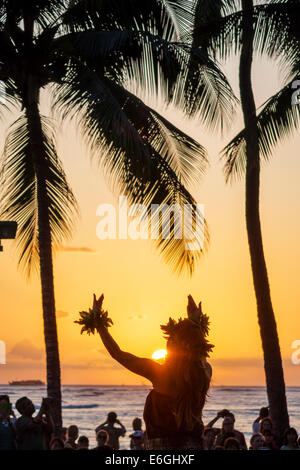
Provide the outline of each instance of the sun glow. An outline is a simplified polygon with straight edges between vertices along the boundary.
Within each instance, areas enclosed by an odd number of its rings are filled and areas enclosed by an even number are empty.
[[[161,350],[156,350],[152,355],[152,359],[157,360],[161,359],[165,359],[166,354],[167,356],[167,351],[163,349],[159,349]]]

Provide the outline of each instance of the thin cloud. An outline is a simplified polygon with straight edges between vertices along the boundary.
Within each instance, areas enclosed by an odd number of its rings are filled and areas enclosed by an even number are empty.
[[[9,356],[12,355],[12,356],[27,360],[40,360],[43,356],[43,350],[36,347],[28,340],[24,340],[19,342],[14,345],[9,354]]]
[[[106,349],[102,348],[95,348],[90,350],[92,351],[90,352],[95,353],[100,353],[101,355],[108,356],[109,353],[108,353]]]
[[[69,313],[61,310],[59,310],[56,312],[56,316],[59,318],[62,318],[70,316],[69,315]]]
[[[79,247],[75,246],[66,246],[60,245],[56,247],[55,246],[55,250],[61,252],[69,252],[94,253],[97,251],[93,249],[88,247],[83,246]]]
[[[115,361],[111,359],[102,359],[98,361],[93,361],[86,363],[73,363],[75,364],[70,363],[62,364],[62,369],[87,370],[92,370],[90,369],[99,370],[115,370],[124,369],[124,367],[119,364]]]
[[[243,368],[253,368],[263,372],[262,359],[258,358],[228,358],[226,359],[210,359],[209,361],[214,369],[219,370],[225,370],[227,374],[227,369],[235,369],[239,371]],[[96,360],[84,362],[85,361],[72,363],[68,362],[61,362],[62,369],[69,370],[114,370],[124,370],[124,367],[119,364],[111,358],[104,359],[102,357]],[[28,361],[11,359],[12,354],[10,353],[7,358],[7,364],[2,366],[7,371],[11,370],[11,371],[35,370],[45,370],[45,361],[40,360],[36,360],[36,356]],[[290,358],[283,358],[283,364],[286,372],[294,370],[296,366],[292,364]]]
[[[138,315],[133,315],[129,317],[127,317],[131,320],[145,320],[147,317],[147,315],[141,314],[136,314]]]
[[[213,367],[228,368],[232,369],[235,368],[239,368],[243,367],[248,368],[252,367],[257,368],[263,369],[263,358],[223,358],[225,359],[219,358],[214,359],[212,357],[209,361]],[[292,365],[290,358],[283,358],[283,363],[286,368]]]
[[[101,359],[101,360],[85,362],[71,363],[65,362],[67,363],[62,362],[61,365],[62,370],[111,370],[120,370],[125,368],[119,364],[115,361],[111,359]],[[5,366],[6,371],[13,370],[22,370],[26,369],[35,370],[45,369],[45,362],[40,360],[36,361],[32,359],[28,361],[17,361],[15,360],[11,361],[9,357]]]

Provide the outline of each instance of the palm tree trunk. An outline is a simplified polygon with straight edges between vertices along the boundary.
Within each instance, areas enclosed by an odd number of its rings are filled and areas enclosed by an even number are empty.
[[[242,0],[244,16],[243,21],[243,33],[240,66],[240,93],[246,131],[246,221],[254,286],[257,304],[257,309],[264,356],[264,364],[266,377],[267,391],[271,416],[276,434],[281,436],[289,424],[289,419],[287,407],[282,361],[276,322],[272,305],[267,270],[264,253],[260,220],[259,202],[260,188],[260,169],[259,136],[256,117],[256,109],[251,79],[254,31],[253,24],[253,0]]]
[[[52,244],[51,231],[49,217],[49,204],[46,184],[48,168],[47,155],[45,151],[45,144],[44,137],[39,109],[39,88],[34,77],[30,76],[28,80],[28,100],[26,100],[25,109],[33,161],[36,175],[37,191],[38,219],[38,232],[41,284],[44,327],[44,333],[46,352],[47,376],[47,396],[52,399],[53,405],[52,409],[56,432],[62,427],[60,364],[55,309],[54,285],[52,255]]]

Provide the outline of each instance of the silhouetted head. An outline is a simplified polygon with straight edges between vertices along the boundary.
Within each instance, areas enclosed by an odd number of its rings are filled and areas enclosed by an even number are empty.
[[[133,420],[132,425],[134,431],[139,430],[143,429],[142,428],[142,420],[138,417]]]
[[[88,449],[89,447],[89,441],[88,437],[87,437],[83,435],[84,436],[80,436],[78,440],[78,449]]]
[[[10,400],[8,395],[4,394],[2,395],[0,395],[0,402],[3,401],[7,403],[10,403]]]
[[[223,432],[227,434],[227,433],[231,433],[234,429],[234,422],[235,422],[233,417],[229,415],[228,415],[224,418],[223,422],[222,427]]]
[[[272,431],[268,430],[264,430],[263,433],[264,438],[266,445],[269,445],[274,441],[275,437],[275,436]]]
[[[17,411],[22,415],[28,417],[32,417],[32,416],[35,411],[35,407],[33,403],[30,399],[26,397],[21,397],[23,398],[18,399],[15,406],[16,406]]]
[[[107,416],[107,422],[110,424],[114,424],[116,422],[117,418],[117,414],[114,412],[109,412]]]
[[[297,446],[298,434],[295,428],[289,427],[284,433],[283,440],[283,444],[286,445],[292,445]]]
[[[96,436],[97,443],[99,447],[104,446],[102,445],[107,445],[109,439],[109,435],[108,434],[105,430],[101,429],[102,430],[99,430]]]
[[[270,417],[267,417],[263,419],[260,424],[260,433],[264,434],[264,430],[265,431],[267,430],[272,431],[273,427],[272,421]]]
[[[49,449],[52,450],[60,450],[64,449],[64,442],[61,438],[57,437],[53,437],[50,442],[49,445]]]
[[[226,415],[226,417],[228,417],[232,419],[235,424],[235,416],[232,412],[228,411]]]
[[[260,410],[259,416],[261,420],[269,416],[269,411],[268,407],[262,407]]]
[[[0,416],[3,417],[7,418],[10,415],[11,411],[11,406],[10,402],[9,397],[8,395],[0,395]]]
[[[76,425],[72,425],[68,427],[67,432],[67,438],[74,441],[78,438],[79,430],[77,426]]]
[[[253,434],[250,440],[250,443],[252,450],[257,450],[265,446],[263,445],[265,444],[263,436],[259,433],[254,433],[256,434]]]
[[[230,437],[226,439],[224,443],[224,450],[240,450],[240,445],[237,439],[233,438],[234,437]]]

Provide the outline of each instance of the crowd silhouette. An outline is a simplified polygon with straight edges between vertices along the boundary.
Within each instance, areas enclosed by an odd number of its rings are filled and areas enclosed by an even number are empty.
[[[55,428],[51,413],[51,402],[44,398],[39,410],[35,415],[35,406],[29,398],[23,397],[17,400],[15,407],[20,416],[16,417],[8,395],[0,395],[0,450],[53,450],[76,451],[100,451],[109,453],[120,449],[120,441],[125,435],[127,431],[115,412],[109,412],[105,421],[95,428],[96,447],[91,447],[88,436],[80,435],[80,427],[72,425],[67,428],[62,428],[60,435],[54,435]],[[294,428],[288,428],[281,439],[274,433],[272,421],[268,413],[268,407],[262,407],[252,426],[252,434],[248,448],[244,434],[236,428],[235,417],[231,411],[224,409],[217,413],[216,417],[203,427],[203,432],[198,435],[198,449],[203,450],[300,450],[300,438]],[[143,430],[143,420],[137,417],[132,421],[132,430],[129,435],[130,439],[130,450],[144,450],[148,448],[147,444],[148,440],[147,431]],[[218,420],[222,420],[219,427],[215,426]]]

